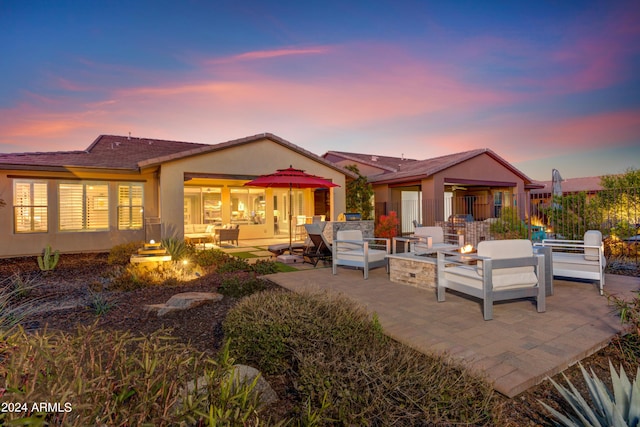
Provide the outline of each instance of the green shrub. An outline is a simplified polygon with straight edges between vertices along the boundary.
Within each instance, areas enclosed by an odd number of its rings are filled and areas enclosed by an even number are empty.
[[[203,250],[194,252],[193,258],[195,263],[203,267],[216,267],[224,263],[232,257],[224,252],[218,249],[207,249]]]
[[[0,348],[0,356],[3,361],[3,374],[0,380],[0,387],[5,389],[3,400],[21,405],[26,403],[27,411],[0,413],[0,424],[85,426],[92,425],[212,425],[240,426],[249,424],[256,425],[260,422],[255,396],[251,384],[233,385],[231,366],[233,362],[224,351],[219,362],[208,359],[204,355],[165,336],[166,331],[159,331],[147,337],[138,337],[118,331],[103,331],[94,327],[80,327],[75,335],[38,332],[29,335],[21,329],[6,338],[5,345]],[[47,413],[32,410],[34,402],[53,402],[59,402],[63,411]],[[199,391],[188,389],[187,383],[203,377],[206,386]]]
[[[491,425],[495,402],[492,389],[488,383],[470,374],[458,365],[443,357],[424,355],[399,344],[383,335],[380,324],[361,307],[345,298],[329,294],[317,295],[303,295],[278,291],[268,291],[255,294],[244,299],[229,312],[223,326],[225,332],[231,343],[230,353],[243,362],[257,367],[263,372],[277,375],[287,373],[292,376],[297,402],[289,416],[298,419],[313,419],[316,425],[435,425],[440,424]]]
[[[278,267],[276,262],[268,260],[258,260],[253,264],[251,265],[251,269],[258,275],[263,275],[272,274],[278,272]]]
[[[130,261],[131,255],[136,254],[138,249],[142,248],[145,242],[139,241],[135,241],[137,242],[132,242],[120,244],[112,247],[108,255],[107,262],[111,265],[127,265]]]
[[[244,271],[246,272],[251,271],[251,267],[247,260],[233,257],[230,257],[221,264],[215,269],[219,273],[225,273],[240,272]]]
[[[231,273],[224,275],[218,290],[222,295],[239,298],[267,289],[267,285],[265,281],[256,277],[255,274],[249,273]]]
[[[492,234],[499,234],[502,239],[526,239],[528,234],[527,227],[519,216],[516,208],[504,206],[501,210],[499,218],[490,224],[490,230]]]
[[[157,286],[161,285],[166,286],[172,286],[193,280],[202,275],[202,271],[199,266],[177,261],[172,262],[150,263],[150,266],[145,263],[129,264],[113,272],[114,276],[109,287],[112,290],[118,290],[129,291],[145,287]]]
[[[627,376],[623,368],[621,367],[618,375],[610,360],[609,364],[613,394],[609,390],[593,371],[589,374],[580,363],[580,368],[590,396],[589,403],[565,375],[564,377],[570,389],[568,389],[551,379],[550,380],[556,389],[571,407],[571,415],[563,414],[543,402],[540,402],[552,415],[558,421],[557,425],[569,427],[592,426],[596,427],[619,426],[637,426],[640,421],[640,367],[637,371],[633,384]]]

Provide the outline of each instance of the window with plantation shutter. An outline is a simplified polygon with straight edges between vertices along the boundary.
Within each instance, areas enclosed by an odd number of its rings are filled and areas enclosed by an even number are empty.
[[[17,180],[14,183],[14,232],[19,233],[48,232],[48,212],[47,185],[47,181]]]
[[[109,186],[105,183],[61,183],[59,186],[59,229],[62,231],[88,231],[105,230],[109,228]]]
[[[118,229],[125,230],[142,229],[144,212],[143,207],[143,184],[118,184]]]

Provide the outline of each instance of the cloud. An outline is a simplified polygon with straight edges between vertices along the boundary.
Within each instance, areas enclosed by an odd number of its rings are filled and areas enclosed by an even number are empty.
[[[331,49],[327,46],[316,46],[318,47],[298,48],[295,47],[278,49],[253,51],[227,57],[211,59],[204,62],[208,64],[220,64],[250,61],[279,58],[287,56],[314,55],[325,54]]]
[[[629,141],[639,134],[638,111],[609,111],[567,118],[553,116],[544,109],[555,102],[553,96],[532,107],[529,98],[541,96],[525,94],[509,86],[514,80],[493,85],[470,77],[466,65],[476,51],[472,49],[458,62],[438,61],[393,44],[367,42],[340,45],[277,49],[248,52],[223,58],[201,59],[188,64],[193,68],[186,71],[127,69],[126,73],[137,77],[123,86],[108,70],[121,77],[120,66],[104,66],[107,79],[103,84],[101,64],[87,63],[87,67],[57,80],[56,94],[42,99],[27,98],[22,106],[0,110],[0,144],[22,145],[26,149],[43,144],[63,144],[66,149],[84,148],[99,134],[124,134],[212,143],[267,131],[278,134],[317,152],[341,148],[347,142],[368,152],[397,155],[398,149],[413,157],[423,158],[481,147],[491,148],[510,161],[518,161],[554,152],[565,153],[585,147],[598,147],[613,141]],[[549,81],[532,75],[528,88],[546,84],[546,92],[562,92],[568,76],[553,74]],[[606,64],[594,68],[574,88],[587,88],[596,76],[617,75]],[[558,64],[580,60],[564,54],[568,45],[548,53]],[[522,42],[504,40],[497,45],[512,53],[527,47]],[[476,46],[484,46],[488,53],[496,39],[478,39]],[[84,84],[91,76],[97,77],[91,84]]]

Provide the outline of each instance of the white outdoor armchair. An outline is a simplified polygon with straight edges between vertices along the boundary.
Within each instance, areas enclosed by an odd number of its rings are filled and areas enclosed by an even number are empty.
[[[348,266],[362,268],[364,273],[364,279],[368,279],[368,275],[369,269],[382,266],[388,267],[388,262],[386,257],[390,252],[390,240],[385,238],[363,238],[362,230],[342,230],[337,232],[337,235],[332,244],[332,252],[333,275],[337,274],[337,266]],[[377,249],[377,247],[383,247],[386,249]]]
[[[534,254],[531,241],[523,239],[508,240],[483,241],[478,244],[477,255],[461,254],[457,252],[438,251],[438,268],[437,298],[439,302],[445,301],[446,290],[450,289],[482,300],[484,320],[491,320],[493,316],[493,302],[498,301],[527,298],[535,298],[538,312],[546,311],[545,293],[545,259],[543,254]]]
[[[552,249],[553,269],[553,276],[581,279],[593,280],[598,282],[600,295],[604,294],[605,275],[604,271],[606,264],[606,259],[604,253],[604,248],[601,231],[595,230],[590,230],[584,233],[583,240],[544,239],[541,243],[536,243],[536,246],[550,247]]]

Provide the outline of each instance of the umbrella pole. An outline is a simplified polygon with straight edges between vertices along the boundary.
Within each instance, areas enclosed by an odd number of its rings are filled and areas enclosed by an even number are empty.
[[[292,186],[290,182],[289,189],[289,254],[293,256],[292,249]]]

